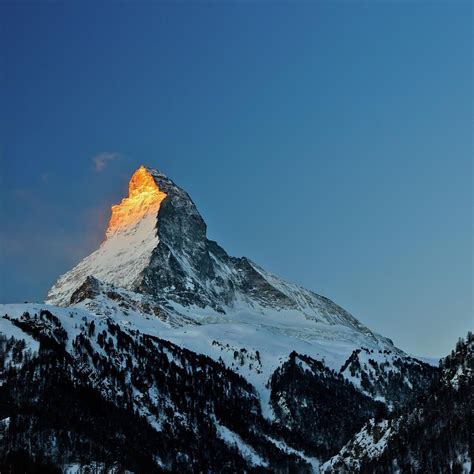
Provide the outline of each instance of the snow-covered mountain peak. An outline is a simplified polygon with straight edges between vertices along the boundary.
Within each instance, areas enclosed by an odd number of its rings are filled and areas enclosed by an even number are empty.
[[[168,248],[172,247],[181,254],[182,242],[190,240],[181,236],[190,235],[192,229],[197,241],[205,239],[205,225],[190,197],[163,174],[156,170],[142,166],[132,175],[129,184],[129,195],[122,200],[120,204],[112,206],[112,213],[106,233],[106,238],[97,250],[83,260],[70,271],[60,277],[48,294],[45,302],[62,306],[69,305],[72,294],[81,286],[88,276],[92,276],[104,282],[133,291],[143,285],[144,271],[150,264],[153,252],[162,239],[162,247]],[[163,221],[158,229],[157,225],[159,220]],[[187,247],[196,246],[194,242]]]
[[[238,258],[229,256],[225,250],[206,236],[207,226],[189,195],[165,175],[151,168],[140,167],[131,178],[129,189],[129,196],[112,209],[112,216],[106,239],[98,249],[61,277],[48,293],[46,303],[62,306],[77,304],[79,300],[89,299],[87,305],[96,307],[99,303],[108,307],[114,306],[117,299],[107,297],[111,292],[118,294],[129,308],[142,308],[146,304],[173,326],[187,324],[190,320],[200,324],[215,323],[242,323],[269,327],[274,332],[306,340],[322,340],[341,343],[351,352],[361,345],[377,348],[393,347],[392,342],[372,332],[349,313],[327,298],[283,280],[260,267],[246,257]],[[100,284],[87,277],[98,279]],[[112,285],[114,290],[104,285]]]
[[[131,227],[135,226],[142,218],[149,214],[156,215],[159,209],[161,202],[166,198],[166,194],[159,189],[153,177],[145,167],[141,166],[133,175],[129,183],[129,195],[119,204],[112,206],[112,213],[106,234],[108,239],[118,232],[125,231]]]

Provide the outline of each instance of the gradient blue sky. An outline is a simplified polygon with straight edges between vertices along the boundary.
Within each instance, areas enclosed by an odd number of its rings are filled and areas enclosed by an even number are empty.
[[[275,273],[332,298],[373,329],[392,338],[399,347],[416,354],[441,356],[450,351],[457,338],[473,327],[473,261],[472,125],[473,85],[472,7],[470,2],[333,2],[293,3],[106,3],[42,2],[0,5],[1,17],[1,223],[0,302],[40,301],[56,278],[97,247],[104,234],[110,206],[124,196],[129,176],[141,163],[161,169],[191,194],[208,224],[208,234],[235,256],[246,255]],[[93,158],[106,152],[112,158],[98,171]]]

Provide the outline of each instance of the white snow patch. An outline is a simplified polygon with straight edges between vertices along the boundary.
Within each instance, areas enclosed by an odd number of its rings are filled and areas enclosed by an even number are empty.
[[[243,441],[239,435],[230,430],[226,427],[222,425],[215,419],[215,424],[218,436],[223,440],[229,445],[236,447],[244,458],[254,466],[260,466],[267,467],[268,463],[257,454],[255,450]]]
[[[0,334],[2,334],[8,339],[12,338],[16,340],[22,340],[26,343],[25,351],[31,355],[33,355],[37,353],[39,349],[39,342],[24,332],[10,321],[4,318],[0,317]],[[4,363],[6,368],[13,363],[8,356]],[[0,314],[6,314],[1,309],[0,310]],[[0,367],[1,370],[5,367]],[[24,310],[20,312],[23,314]],[[1,307],[4,305],[0,305],[0,309]],[[21,305],[22,307],[25,305]]]
[[[266,438],[270,441],[276,446],[283,451],[290,454],[293,454],[303,459],[310,464],[313,474],[319,474],[319,470],[320,462],[317,458],[310,457],[306,455],[301,451],[299,451],[289,446],[281,440],[277,440],[267,435],[266,434]]]

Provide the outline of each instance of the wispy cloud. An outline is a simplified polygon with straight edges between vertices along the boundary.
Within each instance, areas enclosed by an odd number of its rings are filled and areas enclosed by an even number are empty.
[[[101,172],[107,166],[108,162],[118,159],[120,156],[120,154],[116,152],[103,152],[98,154],[92,158],[93,164],[94,162],[95,169],[97,172]]]

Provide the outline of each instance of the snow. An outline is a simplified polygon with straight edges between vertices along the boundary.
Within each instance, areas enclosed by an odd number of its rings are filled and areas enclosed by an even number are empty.
[[[366,335],[375,336],[349,313],[331,301],[299,286],[285,281],[277,276],[265,270],[253,262],[250,262],[251,266],[271,285],[296,303],[296,310],[308,319],[328,324],[328,325],[339,324],[352,327],[358,331],[365,330]]]
[[[72,342],[87,322],[94,320],[97,333],[107,328],[107,316],[111,318],[129,333],[136,330],[140,333],[159,337],[191,351],[209,356],[215,360],[221,359],[226,367],[240,374],[254,387],[260,399],[263,416],[270,420],[275,418],[270,403],[270,389],[267,383],[275,370],[288,360],[289,354],[293,351],[321,360],[331,369],[338,370],[356,347],[358,342],[338,341],[337,336],[340,331],[349,329],[343,327],[329,326],[335,333],[326,333],[334,336],[322,343],[321,339],[310,337],[309,325],[314,324],[295,313],[276,312],[265,316],[265,325],[256,314],[241,312],[219,317],[215,314],[206,315],[206,311],[201,309],[197,320],[207,323],[175,327],[152,315],[147,315],[132,309],[123,310],[113,301],[106,298],[101,295],[90,308],[91,300],[65,308],[41,304],[0,305],[0,314],[7,314],[13,318],[20,318],[26,310],[32,315],[46,309],[59,318],[63,327],[68,332],[67,350],[73,353]],[[7,320],[0,318],[0,328],[4,328],[3,332],[26,340],[33,352],[38,350],[38,343]],[[161,428],[161,420],[150,415],[137,398],[137,408],[142,415],[153,421],[152,425],[158,432]],[[96,338],[91,338],[90,342],[97,353],[104,356],[104,351],[98,344]],[[295,320],[299,329],[291,330],[287,318]],[[150,399],[154,400],[158,399],[158,394],[149,392]],[[97,388],[107,394],[107,386]]]
[[[102,293],[92,300],[86,300],[66,308],[40,304],[0,305],[0,313],[19,317],[27,310],[31,315],[46,308],[61,319],[61,323],[69,334],[68,349],[72,350],[72,342],[79,333],[81,321],[94,319],[98,330],[107,318],[111,318],[129,332],[134,330],[170,341],[176,345],[217,360],[221,359],[226,367],[240,374],[254,387],[260,398],[263,416],[270,420],[275,419],[270,403],[270,390],[268,382],[275,370],[287,361],[291,351],[322,361],[329,368],[338,371],[354,350],[363,346],[374,350],[372,357],[378,358],[378,351],[386,346],[351,327],[340,324],[328,324],[308,318],[297,310],[273,310],[259,306],[249,307],[246,302],[239,302],[224,315],[211,309],[192,306],[185,307],[174,303],[167,310],[166,321],[151,313],[145,313],[142,309],[144,303],[150,303],[150,297],[126,290],[114,288],[128,303],[127,309],[119,301],[109,298]],[[96,351],[100,354],[104,351],[95,341],[91,341]],[[352,380],[357,387],[361,384],[358,380]],[[158,421],[155,429],[161,429]],[[350,373],[345,373],[346,377],[350,379]]]
[[[174,304],[172,308],[174,323],[180,318],[177,328],[171,321],[164,321],[152,314],[147,314],[131,307],[125,310],[119,303],[101,294],[93,300],[86,300],[76,305],[64,308],[41,304],[0,305],[0,313],[20,317],[26,310],[31,314],[37,313],[46,308],[59,317],[69,335],[68,344],[71,351],[73,339],[79,334],[81,320],[94,318],[98,329],[108,316],[128,331],[137,330],[141,333],[159,337],[197,353],[206,355],[216,360],[222,359],[226,367],[238,373],[254,386],[261,400],[262,414],[269,420],[275,419],[270,404],[270,390],[267,383],[276,369],[286,362],[292,351],[322,361],[331,369],[338,371],[353,351],[362,345],[378,351],[381,347],[379,343],[359,332],[342,325],[330,325],[308,319],[296,310],[271,310],[259,307],[250,308],[243,303],[224,315],[208,308],[185,307]],[[127,300],[133,302],[133,298],[147,298],[142,295],[122,290]],[[103,351],[95,341],[91,341],[99,354]],[[194,324],[182,325],[190,319]],[[240,354],[244,350],[242,365]],[[239,358],[233,357],[237,350]],[[256,360],[258,351],[260,361]]]
[[[461,365],[457,368],[457,369],[454,375],[450,381],[449,381],[453,388],[457,390],[459,389],[460,381],[465,378],[466,378],[468,373],[470,369]]]
[[[241,321],[222,321],[221,315],[221,322],[208,322],[202,325],[181,327],[159,331],[157,335],[177,345],[208,356],[216,360],[222,359],[225,365],[241,375],[254,386],[260,396],[263,415],[269,419],[273,419],[274,415],[269,403],[270,393],[267,383],[274,371],[286,361],[292,351],[323,361],[330,369],[339,370],[355,348],[359,347],[353,342],[341,342],[336,339],[332,340],[332,344],[326,344],[317,339],[300,337],[304,332],[291,332],[282,330],[282,327],[259,324],[258,319],[249,315],[241,315]],[[234,359],[234,353],[244,349],[248,352],[242,366],[240,362],[240,358]],[[258,352],[261,363],[257,363],[255,357]],[[215,340],[220,344],[212,344]]]
[[[94,461],[88,464],[72,463],[63,466],[62,471],[65,474],[74,474],[93,473],[100,472],[106,474],[118,474],[119,472],[125,474],[134,474],[129,471],[120,469],[117,467],[107,467],[105,463]]]
[[[349,365],[341,374],[364,394],[386,404],[390,410],[394,407],[380,394],[374,394],[363,389],[361,384],[362,380],[362,371],[366,374],[369,380],[373,381],[377,381],[382,374],[387,376],[391,373],[392,375],[401,373],[401,369],[395,364],[401,360],[412,365],[421,365],[421,361],[411,357],[402,356],[399,352],[395,352],[391,350],[377,350],[364,347],[359,350],[357,354],[357,359],[361,368],[356,370],[355,375],[352,375]],[[403,377],[403,382],[409,389],[413,389],[413,385],[408,372]],[[372,365],[374,361],[376,363],[377,369]]]
[[[63,466],[63,470],[64,474],[79,474],[81,473],[82,465],[77,463],[73,463],[71,464],[70,464]]]
[[[463,469],[462,474],[470,474],[472,471],[472,463],[466,453],[467,460],[463,463]]]
[[[131,288],[143,270],[149,263],[153,249],[157,246],[159,240],[156,230],[157,216],[149,213],[134,225],[117,232],[106,239],[97,250],[83,260],[73,269],[61,276],[49,292],[45,302],[62,306],[68,305],[72,294],[85,280],[87,276],[93,276],[102,281],[120,286],[124,288]]]
[[[131,335],[136,331],[165,339],[179,346],[223,362],[226,367],[243,376],[255,389],[260,399],[263,416],[271,420],[275,418],[270,403],[270,391],[268,382],[275,370],[288,360],[289,355],[292,351],[323,361],[328,368],[338,371],[355,349],[359,349],[361,345],[367,348],[359,353],[360,363],[370,371],[369,358],[379,362],[391,362],[401,356],[397,353],[383,353],[384,345],[347,326],[336,324],[327,324],[309,319],[295,310],[265,310],[263,315],[259,306],[251,308],[243,304],[223,315],[208,308],[184,307],[175,304],[169,309],[174,318],[181,318],[180,325],[176,326],[154,314],[142,312],[138,307],[149,297],[119,289],[121,295],[131,304],[125,310],[116,300],[107,298],[105,294],[65,308],[42,304],[0,305],[0,314],[7,314],[12,318],[20,318],[27,311],[31,316],[47,309],[58,318],[69,336],[65,347],[73,354],[72,341],[92,319],[95,324],[97,333],[107,328],[108,317],[120,325]],[[382,452],[391,433],[384,420],[377,428],[384,435],[375,441],[373,434],[374,426],[372,421],[371,435],[365,428],[356,435],[354,443],[374,458]],[[229,444],[235,445],[242,455],[256,466],[267,466],[267,462],[236,434],[216,421],[216,428],[220,437]],[[280,440],[268,439],[284,451],[295,454],[308,462],[315,473],[324,472],[345,455],[350,446],[346,445],[339,454],[320,467],[319,461],[291,448]],[[28,349],[33,353],[39,350],[39,343],[5,318],[0,318],[0,332],[7,336],[25,340]],[[152,414],[142,400],[144,394],[137,392],[134,398],[135,409],[146,418],[155,430],[160,431],[163,419]],[[158,405],[159,395],[157,389],[150,389],[146,394],[152,405]],[[89,340],[94,350],[100,355],[106,355],[94,337]],[[350,372],[346,371],[345,376],[360,388],[360,381],[351,377]],[[109,389],[106,385],[97,387],[106,397]],[[74,473],[78,464],[71,464],[66,472]],[[309,368],[302,360],[298,361],[303,369]],[[113,335],[108,334],[116,345],[116,341]],[[182,325],[190,319],[193,324]],[[169,352],[168,356],[171,360],[174,356]],[[178,412],[174,417],[183,417]],[[95,377],[92,369],[90,376]],[[117,360],[118,368],[121,362]]]
[[[0,427],[1,425],[4,429],[9,427],[11,418],[9,417],[3,418],[5,419],[0,420]]]
[[[351,456],[351,453],[362,453],[366,454],[368,459],[376,459],[382,454],[387,445],[388,441],[392,435],[392,429],[388,420],[383,420],[377,424],[373,418],[359,432],[342,448],[340,452],[321,466],[321,472],[333,472],[334,466],[341,462],[342,460],[347,459],[351,462],[350,468],[350,472],[358,471],[360,467],[360,459],[356,456]]]
[[[281,440],[277,440],[269,436],[265,437],[270,441],[276,446],[283,451],[287,453],[296,455],[304,460],[310,464],[313,474],[317,474],[321,471],[319,469],[320,463],[317,458],[310,457],[306,455],[302,452],[295,449],[289,446]]]
[[[214,420],[218,436],[229,445],[234,446],[237,448],[242,456],[243,457],[254,466],[260,466],[267,467],[268,463],[257,454],[255,450],[242,440],[240,436],[221,424],[214,418]]]
[[[39,348],[39,343],[33,338],[24,332],[10,321],[4,318],[0,317],[0,334],[5,335],[7,339],[13,338],[17,340],[24,340],[26,345],[25,350],[32,355],[38,352]],[[7,357],[4,363],[6,368],[7,367],[12,364],[12,361]],[[4,315],[7,311],[3,311],[4,305],[0,305],[0,314]],[[16,305],[22,308],[26,305]],[[23,314],[24,310],[20,313]],[[1,370],[4,367],[0,367]]]

